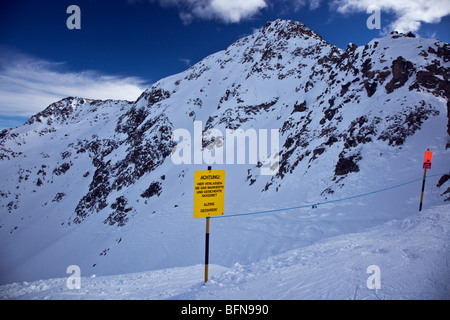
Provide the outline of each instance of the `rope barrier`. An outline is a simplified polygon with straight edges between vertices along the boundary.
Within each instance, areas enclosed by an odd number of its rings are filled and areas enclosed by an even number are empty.
[[[393,189],[399,188],[412,183],[423,180],[422,177],[413,180],[389,187],[370,192],[344,198],[309,204],[292,207],[276,209],[261,211],[251,212],[236,214],[217,216],[211,217],[211,219],[224,218],[229,218],[233,217],[253,215],[260,214],[278,212],[283,211],[287,211],[296,209],[307,208],[312,206],[316,206],[333,203],[340,202],[352,199],[363,197]],[[449,173],[445,172],[444,173],[440,173],[429,175],[426,179],[437,176],[447,174]]]

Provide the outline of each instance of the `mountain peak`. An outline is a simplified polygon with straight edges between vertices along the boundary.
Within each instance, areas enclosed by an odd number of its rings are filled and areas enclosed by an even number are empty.
[[[279,19],[267,22],[265,26],[261,30],[261,32],[266,33],[273,33],[283,38],[289,39],[293,37],[295,38],[298,37],[315,38],[315,39],[323,41],[323,38],[317,33],[309,28],[301,22],[284,19]]]

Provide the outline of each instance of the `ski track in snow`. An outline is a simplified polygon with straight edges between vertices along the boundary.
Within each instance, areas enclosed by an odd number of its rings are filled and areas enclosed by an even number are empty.
[[[236,264],[230,268],[214,265],[209,265],[210,277],[205,286],[203,280],[204,265],[198,265],[119,275],[81,278],[81,289],[67,289],[67,278],[61,278],[11,284],[0,286],[0,298],[5,299],[146,299],[214,300],[301,299],[450,299],[450,267],[448,259],[450,255],[450,205],[439,205],[401,220],[393,220],[364,232],[338,236],[324,240],[303,248],[293,250],[247,265]],[[367,280],[371,275],[366,268],[374,264],[380,268],[380,289],[368,289]]]

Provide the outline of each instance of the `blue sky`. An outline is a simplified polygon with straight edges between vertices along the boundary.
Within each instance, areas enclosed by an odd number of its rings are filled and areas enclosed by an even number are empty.
[[[0,129],[20,125],[32,115],[44,109],[52,102],[68,96],[104,99],[109,98],[135,100],[144,89],[162,78],[182,71],[211,54],[224,49],[233,42],[261,27],[267,22],[281,18],[301,21],[318,33],[328,42],[343,48],[350,42],[362,45],[395,29],[401,31],[411,30],[422,37],[432,37],[450,43],[450,0],[333,0],[329,1],[319,0],[148,0],[57,0],[2,0],[0,4]],[[76,5],[81,9],[80,19],[81,29],[69,30],[66,25],[67,19],[72,15],[65,12],[70,5]],[[377,5],[380,10],[381,29],[368,29],[366,22],[373,12],[367,13],[369,5]]]

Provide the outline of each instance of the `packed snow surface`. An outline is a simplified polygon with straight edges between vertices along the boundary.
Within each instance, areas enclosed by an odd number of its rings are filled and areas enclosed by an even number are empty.
[[[210,279],[204,286],[203,279],[204,265],[197,265],[110,276],[81,275],[80,289],[69,289],[67,283],[71,281],[72,274],[68,274],[66,278],[61,278],[9,284],[0,286],[0,295],[2,299],[199,299],[244,299],[410,299],[450,299],[450,205],[441,205],[413,214],[404,220],[394,220],[363,232],[344,235],[330,238],[299,249],[293,250],[247,265],[237,263],[230,267],[225,267],[213,264],[209,266]],[[378,276],[378,288],[374,283]],[[373,266],[379,268],[375,272]]]

